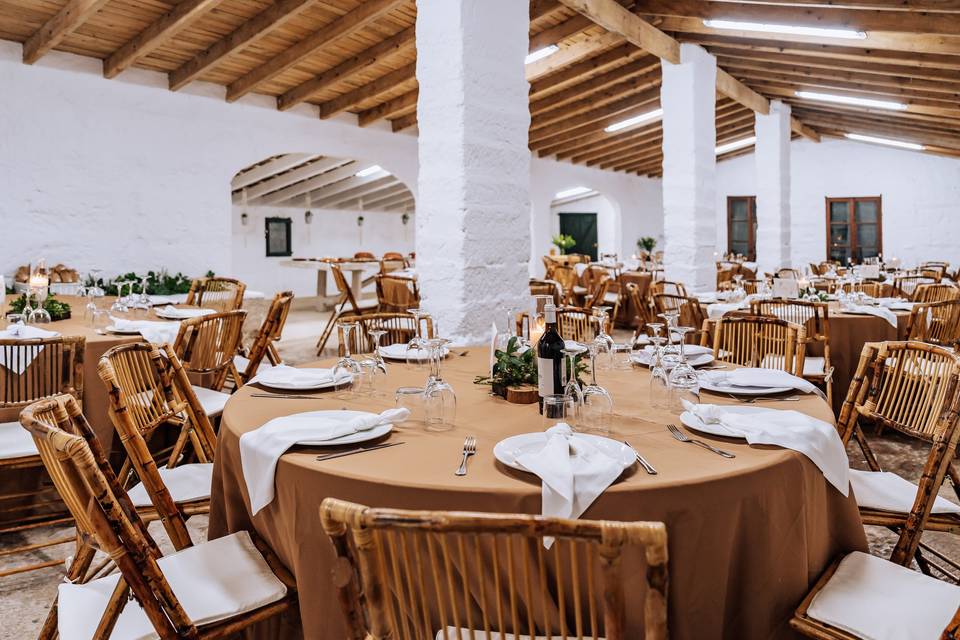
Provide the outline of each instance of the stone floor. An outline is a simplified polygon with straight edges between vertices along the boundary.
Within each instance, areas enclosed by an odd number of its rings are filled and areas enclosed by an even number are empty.
[[[0,603],[3,609],[0,640],[24,640],[35,638],[46,616],[64,572],[62,565],[29,573],[0,579]],[[294,364],[316,360],[316,340],[327,318],[310,311],[292,311],[279,349],[285,361]],[[887,470],[896,472],[912,480],[918,479],[928,450],[924,446],[887,431],[881,436],[871,436],[872,447]],[[868,526],[868,534],[871,550],[876,555],[889,557],[897,537],[884,529]],[[960,540],[948,534],[925,534],[924,541],[953,559],[960,559]],[[7,546],[24,542],[33,543],[64,536],[68,528],[39,530],[27,536],[0,538],[0,550]],[[70,552],[70,544],[33,553],[33,558],[39,561],[66,557]],[[207,516],[196,516],[188,522],[193,540],[206,539]],[[153,523],[149,529],[166,551],[170,548],[160,523]],[[855,444],[851,444],[849,451],[852,466],[864,469],[863,458]],[[0,556],[0,570],[20,562],[21,558],[13,559]],[[950,500],[958,500],[952,491],[944,488],[940,494]]]

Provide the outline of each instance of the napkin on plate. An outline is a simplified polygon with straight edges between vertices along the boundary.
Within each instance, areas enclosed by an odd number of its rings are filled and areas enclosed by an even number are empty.
[[[561,423],[547,429],[547,443],[541,451],[521,454],[516,460],[526,469],[542,479],[542,516],[577,519],[624,470],[620,462],[608,456],[587,440],[576,435],[567,424]],[[544,539],[545,545],[548,549],[552,544],[552,539]]]
[[[740,368],[729,371],[705,371],[700,374],[702,379],[719,386],[748,387],[761,387],[766,388],[783,387],[795,389],[804,393],[814,393],[818,390],[816,386],[807,380],[778,369],[756,368]]]
[[[304,388],[318,386],[334,382],[333,369],[323,368],[297,368],[281,364],[260,372],[248,381],[248,384],[259,383],[266,385],[277,384],[296,386]],[[344,379],[350,374],[343,372],[336,377]]]
[[[45,330],[35,326],[20,324],[15,324],[0,332],[0,339],[7,339],[24,340],[38,338],[46,338],[60,336],[58,332]],[[19,375],[23,374],[30,364],[39,354],[44,349],[41,345],[22,351],[22,358],[15,362],[7,363],[5,352],[0,349],[0,365],[5,367]]]
[[[165,322],[134,320],[128,320],[110,316],[113,326],[117,329],[123,331],[138,331],[144,339],[153,344],[174,343],[179,332],[180,326],[180,322]]]
[[[321,442],[368,430],[381,425],[402,422],[409,417],[409,410],[405,408],[388,409],[380,414],[362,413],[351,419],[345,419],[337,412],[327,412],[321,411],[290,415],[272,419],[257,429],[243,434],[240,439],[241,466],[250,499],[252,515],[271,503],[274,497],[274,482],[276,467],[280,457],[290,448],[299,443]]]
[[[683,404],[685,409],[696,416],[705,423],[718,425],[731,432],[731,435],[743,437],[751,444],[771,444],[801,452],[818,467],[827,479],[845,497],[849,491],[849,461],[843,444],[834,426],[796,411],[756,407],[737,407],[736,413],[726,406],[707,404],[694,405],[684,399]]]
[[[184,303],[187,298],[187,294],[177,294],[173,295],[148,295],[149,304],[153,306],[158,306],[166,304],[177,304]]]
[[[685,356],[688,358],[705,354],[712,354],[714,350],[710,347],[699,345],[684,344],[683,348]],[[645,347],[642,351],[648,358],[652,358],[655,354],[655,347],[651,345]]]
[[[194,318],[215,313],[214,309],[194,308],[178,308],[168,304],[155,312],[164,317],[182,319]]]
[[[871,315],[879,317],[884,319],[895,328],[898,328],[897,317],[889,308],[851,304],[841,308],[841,311],[855,313]]]
[[[914,307],[914,303],[898,298],[880,298],[878,301],[880,306],[887,309],[905,311],[912,311]]]

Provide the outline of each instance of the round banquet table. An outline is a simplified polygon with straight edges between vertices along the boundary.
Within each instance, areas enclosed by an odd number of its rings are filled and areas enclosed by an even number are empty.
[[[866,549],[865,536],[853,495],[844,498],[809,460],[799,453],[774,447],[750,447],[742,441],[702,436],[737,454],[733,461],[673,439],[664,426],[678,416],[650,409],[647,400],[648,372],[639,368],[629,371],[600,371],[597,378],[613,395],[616,413],[612,437],[628,440],[660,471],[653,477],[633,466],[596,501],[582,517],[626,521],[653,520],[667,523],[670,559],[669,621],[671,638],[794,638],[786,623],[812,583],[838,553]],[[507,468],[496,461],[491,450],[504,437],[543,429],[536,405],[514,405],[489,395],[489,387],[473,384],[474,376],[488,370],[488,350],[474,349],[444,360],[444,379],[453,384],[459,401],[454,429],[435,433],[414,422],[400,424],[388,438],[404,445],[320,462],[314,460],[320,448],[299,446],[280,458],[275,478],[276,496],[272,503],[252,517],[239,457],[239,437],[275,417],[306,411],[344,408],[379,411],[393,406],[392,391],[400,386],[423,384],[425,371],[393,363],[378,388],[389,391],[383,398],[346,398],[343,394],[319,393],[316,400],[251,398],[256,388],[242,387],[228,402],[223,415],[214,473],[209,533],[211,539],[241,530],[253,530],[263,537],[297,579],[304,638],[341,640],[346,634],[331,575],[335,554],[320,525],[319,504],[328,495],[372,506],[539,514],[541,509],[541,486],[537,477]],[[639,554],[624,559],[629,637],[642,637],[643,560]],[[764,404],[795,409],[832,422],[830,407],[814,395],[797,401]],[[470,460],[468,476],[454,477],[466,435],[477,436],[477,454]],[[287,637],[268,625],[257,630],[258,637]],[[728,403],[732,400],[704,393],[703,402]]]

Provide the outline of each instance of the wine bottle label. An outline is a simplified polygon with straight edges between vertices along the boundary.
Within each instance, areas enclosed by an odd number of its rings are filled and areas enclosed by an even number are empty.
[[[560,392],[555,388],[554,373],[554,361],[551,359],[537,357],[538,373],[538,390],[540,397],[544,397],[548,395],[552,395]]]

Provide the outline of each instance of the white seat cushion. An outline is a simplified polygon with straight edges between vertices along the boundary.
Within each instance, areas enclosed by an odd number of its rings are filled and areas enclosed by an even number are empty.
[[[872,640],[937,640],[960,604],[960,587],[924,575],[888,561],[862,552],[853,552],[842,560],[834,575],[812,601],[807,612],[809,617],[844,630],[861,638]]]
[[[243,374],[250,363],[249,359],[243,356],[238,355],[234,357],[234,365],[237,369],[239,373]],[[255,372],[258,373],[273,367],[266,359],[263,359]]]
[[[19,422],[10,422],[8,423],[0,423],[0,459],[11,459],[29,456],[34,456],[39,455],[32,436]]]
[[[904,513],[911,511],[918,491],[918,486],[892,472],[877,472],[865,471],[850,469],[850,482],[859,506],[869,508]],[[932,513],[960,513],[960,506],[941,497],[937,497],[932,508]]]
[[[825,375],[825,358],[821,357],[815,357],[807,356],[804,361],[803,372],[803,376],[821,376]]]
[[[214,417],[221,414],[226,403],[230,396],[229,394],[212,390],[207,388],[195,385],[191,385],[197,397],[207,416]]]
[[[577,285],[575,285],[572,289],[574,294],[579,295],[585,295],[588,293],[588,289],[585,287]]]
[[[191,547],[159,559],[158,564],[188,616],[197,625],[209,624],[277,602],[286,595],[287,588],[273,573],[245,530],[231,535]],[[120,574],[114,574],[85,584],[63,584],[59,585],[58,628],[61,640],[90,640],[103,614]],[[159,637],[136,600],[129,600],[121,613],[111,638],[122,640],[152,640]]]
[[[614,304],[619,301],[619,294],[615,292],[607,292],[604,296],[604,302]]]
[[[158,469],[158,473],[174,501],[180,503],[210,498],[213,468],[213,463],[194,463],[181,465],[172,469],[164,467]],[[138,507],[153,505],[143,484],[139,482],[127,492],[133,504]]]
[[[472,631],[468,629],[461,628],[458,633],[457,629],[453,627],[447,627],[446,631],[442,630],[438,631],[435,640],[487,640],[487,636],[483,630]],[[525,635],[515,636],[513,633],[501,634],[495,631],[490,631],[489,640],[531,640],[531,636]],[[565,638],[561,636],[553,636],[549,639],[545,636],[537,636],[532,640],[574,640],[575,636],[569,636]],[[584,637],[593,637],[584,635]],[[604,640],[603,637],[598,640]]]

